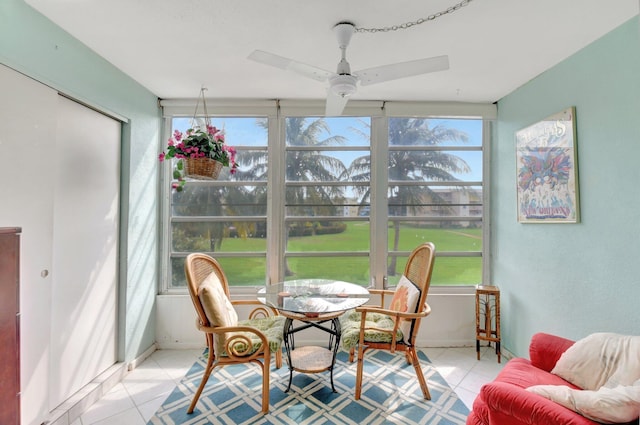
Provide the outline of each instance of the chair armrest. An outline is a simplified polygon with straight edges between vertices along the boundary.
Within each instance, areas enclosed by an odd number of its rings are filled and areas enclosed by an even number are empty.
[[[425,302],[425,308],[423,311],[416,313],[400,312],[383,308],[371,306],[361,306],[356,308],[355,311],[361,313],[360,328],[360,334],[359,345],[363,346],[365,339],[365,331],[368,330],[381,332],[391,335],[390,350],[391,353],[395,352],[397,341],[397,333],[401,320],[401,319],[414,320],[424,317],[430,314],[431,310],[429,305]],[[393,329],[385,329],[377,327],[366,326],[366,317],[367,313],[377,313],[389,316],[394,318],[394,325]],[[409,335],[403,335],[404,338],[408,338],[406,341],[412,344],[414,343],[414,338]]]
[[[221,335],[226,333],[249,332],[254,334],[262,340],[264,344],[267,341],[266,337],[263,332],[256,328],[251,326],[230,326],[226,327],[218,326],[206,326],[202,325],[198,319],[196,319],[197,328],[202,332]]]
[[[268,339],[259,329],[249,326],[232,326],[224,327],[220,326],[214,327],[202,325],[199,320],[196,320],[197,328],[201,331],[206,333],[219,335],[225,338],[224,343],[227,354],[230,358],[239,357],[245,357],[258,354],[262,352],[268,355],[270,352],[270,347]],[[263,348],[257,352],[251,352],[253,344],[249,337],[240,333],[250,333],[255,335],[260,339]]]
[[[230,300],[232,305],[266,305],[257,300],[252,300],[248,299],[250,300]]]
[[[554,335],[543,333],[536,333],[532,338],[530,343],[529,350],[530,359],[533,366],[543,370],[549,372],[554,368],[561,355],[574,344],[574,341]]]
[[[248,318],[250,319],[280,315],[277,309],[273,307],[266,305],[257,300],[231,300],[231,305],[254,305],[258,306],[251,311]]]
[[[368,305],[358,307],[354,310],[357,312],[365,313],[378,313],[387,315],[392,317],[408,319],[415,319],[422,318],[427,316],[431,313],[431,309],[429,305],[425,303],[425,308],[423,311],[416,313],[400,312],[379,307],[370,306],[366,306]]]
[[[388,295],[392,295],[396,292],[394,290],[384,289],[375,289],[371,288],[373,289],[368,289],[368,290],[370,294],[374,294],[381,295],[381,294]]]
[[[575,425],[598,425],[598,424],[552,401],[514,385],[502,382],[494,382],[485,385],[481,388],[479,397],[482,397],[488,408],[490,423],[510,425],[529,425],[552,424]]]
[[[368,290],[371,295],[380,295],[380,303],[377,307],[384,308],[385,302],[385,296],[389,295],[394,296],[392,295],[396,292],[394,290],[382,289],[370,289]],[[375,304],[371,304],[369,305],[373,305]]]

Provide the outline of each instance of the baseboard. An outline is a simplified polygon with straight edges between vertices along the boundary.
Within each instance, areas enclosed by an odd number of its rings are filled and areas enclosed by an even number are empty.
[[[416,341],[416,346],[420,348],[442,348],[465,347],[475,347],[475,340],[469,340],[465,339],[453,340],[449,339],[443,340],[431,340],[426,341]]]
[[[67,425],[73,423],[92,405],[110,391],[114,386],[120,382],[127,373],[127,367],[125,363],[121,362],[113,365],[86,385],[55,409],[49,414],[50,420],[45,423],[49,425]]]
[[[127,370],[130,371],[134,370],[136,368],[150,356],[154,351],[158,350],[158,344],[154,343],[146,350],[139,356],[133,360],[128,364]]]
[[[73,423],[92,405],[106,394],[117,384],[123,379],[126,374],[137,367],[155,351],[159,348],[155,343],[139,356],[128,364],[121,362],[113,365],[85,386],[50,413],[50,420],[46,422],[49,425],[67,425]]]
[[[500,350],[503,357],[507,360],[514,359],[512,358],[518,357],[514,355],[514,354],[507,350],[501,347],[501,350]]]
[[[207,347],[201,343],[189,342],[156,342],[157,346],[159,350],[188,350],[201,349],[203,350]]]

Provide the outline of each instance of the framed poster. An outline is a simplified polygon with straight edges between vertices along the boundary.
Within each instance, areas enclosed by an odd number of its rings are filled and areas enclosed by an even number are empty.
[[[579,203],[575,119],[575,107],[570,107],[526,128],[516,132],[517,190],[518,223],[579,223]]]

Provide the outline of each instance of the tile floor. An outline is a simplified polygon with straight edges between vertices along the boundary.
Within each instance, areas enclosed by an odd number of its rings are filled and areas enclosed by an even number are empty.
[[[157,350],[140,365],[128,374],[103,397],[86,410],[83,414],[69,425],[145,425],[194,362],[202,350]],[[477,362],[475,347],[463,347],[459,348],[429,348],[424,351],[436,367],[439,373],[443,376],[465,404],[470,408],[476,395],[483,384],[494,379],[506,361],[503,355],[502,364],[498,364],[493,348],[483,346],[481,360]]]

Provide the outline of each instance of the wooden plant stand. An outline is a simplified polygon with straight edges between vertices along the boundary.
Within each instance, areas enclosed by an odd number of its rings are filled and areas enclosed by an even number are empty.
[[[477,285],[475,295],[476,329],[476,345],[477,359],[480,360],[480,341],[488,341],[490,347],[491,342],[495,342],[495,350],[499,364],[501,363],[500,334],[500,289],[496,286],[489,286]]]

